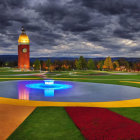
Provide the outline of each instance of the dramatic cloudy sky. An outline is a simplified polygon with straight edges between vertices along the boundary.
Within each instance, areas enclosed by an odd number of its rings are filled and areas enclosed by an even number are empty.
[[[17,54],[17,43],[18,37],[21,32],[20,29],[22,25],[24,26],[28,35],[30,39],[31,56],[62,57],[78,57],[82,55],[86,57],[100,57],[113,56],[136,57],[140,57],[140,0],[0,0],[0,55],[9,54]]]

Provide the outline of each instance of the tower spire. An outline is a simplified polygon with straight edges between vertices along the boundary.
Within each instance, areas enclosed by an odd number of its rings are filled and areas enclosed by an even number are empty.
[[[21,28],[22,33],[25,33],[25,30],[23,26]]]
[[[18,42],[18,44],[29,44],[30,41],[27,35],[26,34],[24,27],[22,25],[21,29],[21,33],[22,32],[19,37]]]
[[[24,27],[22,25],[21,29],[21,33],[22,32],[19,37],[18,42],[18,68],[22,70],[28,70],[30,67],[30,47],[29,45],[30,41],[28,36],[26,35]]]

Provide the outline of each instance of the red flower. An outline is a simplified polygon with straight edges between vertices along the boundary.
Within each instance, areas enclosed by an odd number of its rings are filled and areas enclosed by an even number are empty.
[[[140,124],[137,123],[131,120],[116,113],[112,112],[107,109],[99,108],[81,107],[66,107],[65,109],[78,128],[79,128],[81,132],[87,140],[132,140],[130,139],[136,140],[140,140]]]

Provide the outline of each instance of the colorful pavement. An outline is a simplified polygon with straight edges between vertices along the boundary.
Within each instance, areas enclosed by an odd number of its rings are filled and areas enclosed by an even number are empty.
[[[19,106],[12,105],[0,104],[0,129],[1,127],[0,132],[0,140],[4,140],[15,131],[16,128],[26,119],[35,108],[35,107]]]

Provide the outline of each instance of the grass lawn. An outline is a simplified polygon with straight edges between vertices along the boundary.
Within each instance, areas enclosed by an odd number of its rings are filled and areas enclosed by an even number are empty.
[[[131,108],[110,108],[108,109],[119,114],[126,117],[131,119],[132,120],[136,121],[136,122],[140,123],[140,107],[135,107]]]
[[[64,108],[60,107],[38,107],[18,128],[8,139],[9,140],[80,140],[84,139],[80,132],[72,121],[67,114]]]
[[[27,140],[34,139],[45,140],[43,139],[51,140],[55,139],[60,140],[58,139],[73,140],[80,140],[84,139],[80,132],[79,131],[73,123],[65,111],[64,108],[54,107],[40,107],[42,108],[37,108],[19,127],[9,138],[9,140]],[[100,83],[111,84],[124,85],[136,87],[140,88],[140,84],[133,83],[119,82],[122,81],[140,81],[140,74],[135,75],[131,74],[127,75],[115,75],[111,72],[90,71],[69,71],[63,72],[65,71],[61,72],[55,72],[49,73],[47,74],[47,78],[53,79],[58,78],[60,78],[60,80],[72,81],[87,82],[91,82]],[[140,107],[135,107],[137,108],[109,108],[109,110],[113,111],[140,123]],[[22,77],[26,77],[24,76],[19,76]],[[12,77],[14,76],[9,76]],[[28,77],[30,76],[25,76]],[[67,79],[62,79],[65,78]]]
[[[38,79],[43,79],[41,78],[36,76],[30,75],[21,75],[24,74],[30,74],[39,73],[41,72],[29,71],[24,71],[26,72],[20,71],[14,71],[14,69],[10,68],[0,68],[0,81],[16,80],[20,80],[21,77],[21,81],[23,77],[24,79],[28,78],[26,79],[30,78],[33,79],[31,78],[35,79],[33,78]],[[17,78],[19,79],[16,79]]]
[[[135,81],[140,82],[140,75],[138,72],[137,75],[130,74],[128,75],[113,75],[112,72],[106,72],[94,71],[88,70],[86,71],[69,71],[61,72],[57,73],[59,72],[48,73],[47,76],[47,77],[51,79],[55,79],[55,77],[58,81],[59,79],[62,80],[72,81],[87,82],[102,83],[109,84],[124,85],[128,86],[139,87],[140,89],[140,84],[131,83],[123,82],[119,82],[122,81]],[[63,79],[64,78],[66,79]]]
[[[14,68],[0,67],[0,73],[1,77],[3,75],[10,75],[23,74],[30,74],[39,73],[39,71],[17,71],[19,70]]]
[[[27,80],[31,80],[29,79],[33,80],[31,79],[35,80],[41,80],[42,78],[34,76],[0,76],[0,80],[1,82],[4,81],[16,80],[26,80],[27,77]],[[2,79],[1,80],[1,78],[2,78]],[[19,79],[17,79],[17,78],[18,78]],[[25,79],[22,79],[23,78]],[[35,78],[36,79],[34,79],[34,78]]]

